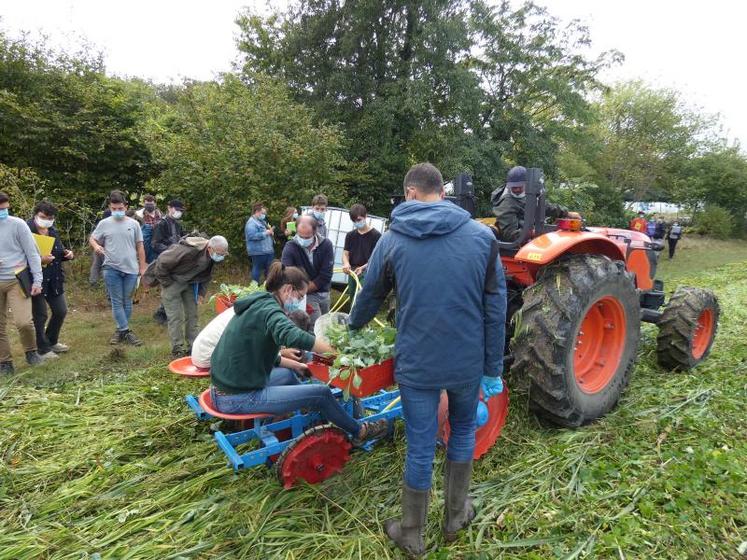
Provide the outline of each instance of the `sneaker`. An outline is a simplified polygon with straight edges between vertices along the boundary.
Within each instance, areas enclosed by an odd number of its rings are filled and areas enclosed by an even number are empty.
[[[183,347],[179,346],[172,348],[172,352],[171,354],[173,359],[177,359],[182,358],[191,354],[184,349]]]
[[[39,353],[40,358],[44,361],[56,359],[60,358],[59,357],[56,353],[50,350],[51,351],[49,351],[45,353]]]
[[[126,330],[128,331],[124,331],[122,338],[122,342],[134,346],[140,346],[144,343],[130,330]]]
[[[6,362],[0,362],[0,375],[7,374],[7,375],[11,375],[15,373],[14,367],[12,361],[8,361]]]
[[[110,344],[115,345],[119,344],[123,342],[124,334],[128,331],[122,331],[116,330],[110,339]]]
[[[35,349],[34,351],[30,351],[25,353],[26,360],[28,364],[34,366],[42,363],[43,359]]]
[[[58,342],[51,347],[52,351],[57,354],[62,353],[68,352],[69,350],[70,349],[68,345],[61,343]]]
[[[389,421],[384,418],[371,422],[363,422],[361,425],[361,434],[357,437],[352,439],[353,446],[360,447],[364,442],[380,438],[388,434],[389,428]]]

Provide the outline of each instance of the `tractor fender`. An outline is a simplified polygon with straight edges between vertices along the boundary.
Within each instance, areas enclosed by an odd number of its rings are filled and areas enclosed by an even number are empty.
[[[603,255],[615,260],[625,261],[625,255],[621,247],[605,236],[598,233],[582,231],[578,232],[566,231],[555,231],[543,234],[533,239],[519,250],[513,258],[517,261],[542,266],[554,261],[564,254],[592,254]]]

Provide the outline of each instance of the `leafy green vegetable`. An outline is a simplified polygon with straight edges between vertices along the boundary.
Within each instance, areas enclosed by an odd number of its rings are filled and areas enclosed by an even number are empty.
[[[344,398],[349,399],[350,386],[356,389],[360,387],[363,381],[361,371],[368,367],[381,363],[392,357],[396,335],[396,329],[389,327],[379,328],[367,327],[358,331],[350,331],[347,327],[340,325],[334,325],[327,328],[326,335],[331,344],[338,352],[333,364],[329,370],[329,381],[338,378],[343,381],[350,379],[350,381],[344,389]]]
[[[232,284],[221,284],[218,291],[209,298],[209,303],[213,303],[217,297],[222,297],[229,300],[239,299],[255,292],[264,290],[264,284],[259,286],[256,282],[252,281],[249,286],[245,286]]]

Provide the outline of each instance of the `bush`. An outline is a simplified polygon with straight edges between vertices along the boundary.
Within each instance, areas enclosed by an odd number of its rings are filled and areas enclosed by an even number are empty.
[[[623,198],[621,194],[611,187],[605,187],[589,182],[571,182],[556,186],[549,184],[548,189],[548,200],[562,205],[573,211],[579,212],[585,220],[586,224],[592,226],[627,227]]]
[[[726,239],[730,237],[734,234],[735,225],[733,215],[726,209],[717,205],[708,205],[702,212],[696,215],[695,220],[695,231],[700,234],[705,235],[709,235],[718,239]]]

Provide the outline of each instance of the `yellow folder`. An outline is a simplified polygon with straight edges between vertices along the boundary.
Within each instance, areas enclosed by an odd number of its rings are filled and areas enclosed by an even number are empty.
[[[54,237],[32,233],[32,234],[37,245],[41,256],[46,256],[51,255],[55,240]]]

